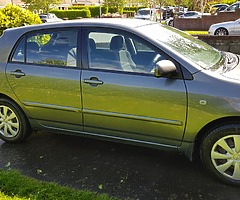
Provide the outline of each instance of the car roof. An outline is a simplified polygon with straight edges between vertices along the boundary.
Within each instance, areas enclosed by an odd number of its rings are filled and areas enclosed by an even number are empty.
[[[33,30],[44,29],[52,28],[73,27],[89,26],[90,27],[102,27],[111,28],[111,27],[127,29],[132,29],[150,24],[157,23],[147,20],[132,19],[118,18],[88,18],[90,19],[71,20],[61,21],[63,22],[45,23],[41,24],[24,26],[22,27],[12,28],[5,30],[5,32],[9,32],[13,31],[14,33],[17,29],[19,32],[25,32]]]
[[[157,23],[149,20],[130,19],[116,18],[90,18],[88,19],[70,20],[58,22],[46,23],[39,24],[35,25],[31,25],[20,27],[7,29],[5,30],[0,38],[0,42],[1,41],[9,42],[8,43],[9,46],[13,46],[18,39],[23,35],[28,32],[42,30],[46,29],[69,28],[94,27],[93,28],[99,27],[100,28],[117,28],[124,31],[128,31],[131,32],[138,27],[140,27],[152,24],[156,24]],[[141,34],[141,32],[138,33]]]
[[[140,8],[142,9],[137,9],[140,10],[150,10],[150,8]]]
[[[229,6],[229,4],[215,4],[210,7],[218,7],[225,6]]]

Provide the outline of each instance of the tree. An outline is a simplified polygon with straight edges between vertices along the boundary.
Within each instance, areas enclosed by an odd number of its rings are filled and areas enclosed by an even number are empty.
[[[19,7],[20,6],[14,6],[10,4],[8,4],[2,9],[0,9],[0,24],[1,34],[2,32],[2,31],[8,28],[10,28],[28,25],[34,24],[38,24],[42,23],[38,15],[34,14],[30,11]]]
[[[111,7],[115,7],[119,8],[124,7],[124,6],[126,3],[126,1],[124,0],[105,0],[104,3],[106,6]]]
[[[118,12],[122,14],[123,9],[126,3],[126,0],[104,0],[104,5],[110,8],[113,8],[108,10],[110,11],[111,10],[115,12]],[[116,9],[113,9],[114,8]]]
[[[41,11],[47,14],[48,13],[49,13],[51,6],[57,5],[61,3],[61,0],[22,0],[28,7],[29,10],[34,11],[40,12]]]

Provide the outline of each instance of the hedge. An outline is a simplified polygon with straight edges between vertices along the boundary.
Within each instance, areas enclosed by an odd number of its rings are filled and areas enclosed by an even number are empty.
[[[91,16],[90,10],[89,9],[86,9],[82,10],[56,10],[50,11],[53,13],[58,17],[62,19],[66,18],[70,20],[72,19],[76,19],[81,17],[82,18],[90,18]]]
[[[70,6],[69,5],[68,10],[78,10],[89,9],[91,14],[91,17],[99,17],[100,13],[100,7],[98,6]],[[107,14],[108,12],[108,7],[104,6],[101,6],[101,13],[103,14]]]
[[[109,7],[108,10],[109,13],[117,13],[118,11],[119,14],[123,14],[123,8],[113,7]]]
[[[138,9],[145,8],[146,8],[145,6],[141,6],[137,7],[133,6],[129,7],[119,8],[115,7],[101,6],[101,12],[102,14],[115,13],[119,12],[121,14],[126,14],[130,16],[133,16],[135,12],[136,13]],[[98,17],[100,14],[100,7],[98,6],[70,6],[69,5],[68,10],[80,10],[89,9],[91,13],[91,17]]]
[[[123,14],[126,14],[128,18],[130,17],[134,17],[136,12],[134,11],[123,10]]]
[[[87,9],[91,6],[70,6],[69,5],[68,10],[82,10]]]
[[[147,8],[145,6],[141,6],[137,7],[134,6],[130,7],[125,7],[123,8],[124,12],[129,11],[136,12],[140,9],[143,8]]]

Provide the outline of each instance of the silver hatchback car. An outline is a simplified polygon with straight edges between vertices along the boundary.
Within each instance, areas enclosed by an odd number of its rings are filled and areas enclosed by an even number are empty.
[[[146,20],[126,19],[82,19],[84,20],[54,23],[23,27],[6,30],[0,40],[0,138],[6,142],[15,143],[23,141],[35,130],[45,129],[51,131],[61,132],[83,136],[90,136],[152,147],[162,149],[180,151],[190,158],[200,157],[205,165],[216,177],[230,184],[240,185],[240,56],[231,53],[221,52],[183,32],[168,26]]]

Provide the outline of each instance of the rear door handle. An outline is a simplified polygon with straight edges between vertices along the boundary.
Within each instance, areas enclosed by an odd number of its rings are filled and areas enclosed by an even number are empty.
[[[25,73],[18,69],[14,71],[10,71],[10,75],[12,75],[16,77],[17,78],[21,78],[19,77],[25,76]]]
[[[104,82],[100,80],[96,77],[92,77],[89,79],[84,79],[83,82],[92,86],[102,85],[103,83]]]

